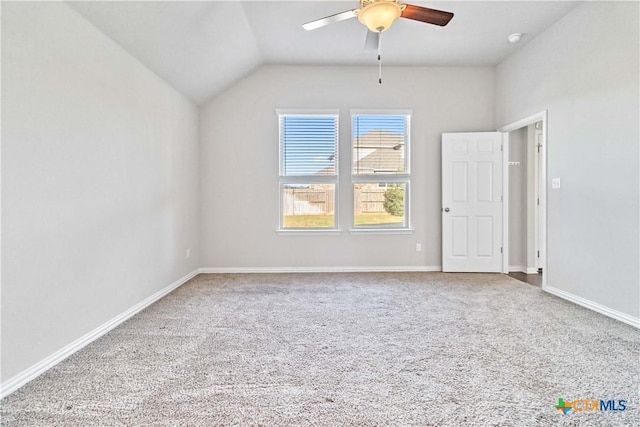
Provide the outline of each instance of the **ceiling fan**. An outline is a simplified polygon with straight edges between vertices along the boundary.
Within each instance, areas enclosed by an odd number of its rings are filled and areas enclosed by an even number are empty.
[[[360,8],[347,11],[332,15],[303,24],[303,28],[309,31],[326,26],[333,23],[357,17],[360,22],[368,28],[367,36],[365,44],[365,50],[373,50],[377,45],[379,68],[381,71],[381,34],[390,27],[397,18],[401,17],[440,26],[446,26],[453,17],[454,13],[414,5],[401,3],[397,0],[360,0]],[[378,83],[382,83],[380,74]]]
[[[381,32],[389,28],[394,21],[399,17],[410,19],[440,26],[446,26],[454,15],[453,13],[409,4],[399,3],[398,0],[360,0],[361,9],[355,9],[328,16],[323,18],[306,23],[302,26],[307,30],[312,30],[337,22],[355,17],[372,32]]]

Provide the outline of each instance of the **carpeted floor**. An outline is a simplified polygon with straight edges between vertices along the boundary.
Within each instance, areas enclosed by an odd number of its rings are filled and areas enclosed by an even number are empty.
[[[345,274],[236,274],[199,276],[2,401],[2,426],[176,425],[425,426],[463,426],[640,425],[640,402],[638,397],[640,341],[638,330],[547,294],[537,288],[502,275],[423,273],[353,273]],[[627,411],[570,412],[565,415],[554,407],[560,397],[567,401],[578,399],[627,400]]]

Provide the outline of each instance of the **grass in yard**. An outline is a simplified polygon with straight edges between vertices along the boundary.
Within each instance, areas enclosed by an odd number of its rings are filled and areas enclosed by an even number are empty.
[[[334,215],[288,215],[284,217],[284,228],[330,228],[334,227]],[[403,217],[395,216],[385,213],[366,213],[364,214],[355,215],[354,221],[354,225],[359,226],[379,225],[398,226],[403,226]]]
[[[284,217],[284,228],[330,228],[334,227],[334,215],[288,215]]]
[[[354,220],[354,225],[378,225],[383,224],[391,226],[403,226],[403,217],[398,216],[394,216],[387,213],[365,213],[363,214],[356,214]]]

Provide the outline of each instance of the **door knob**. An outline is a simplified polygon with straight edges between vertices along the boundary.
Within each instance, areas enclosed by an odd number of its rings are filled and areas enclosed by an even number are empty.
[[[445,209],[444,207],[444,212],[449,212],[450,210],[447,206]]]

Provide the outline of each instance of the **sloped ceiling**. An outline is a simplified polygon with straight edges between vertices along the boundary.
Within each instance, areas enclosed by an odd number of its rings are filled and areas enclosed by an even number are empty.
[[[363,48],[367,30],[355,18],[309,32],[302,29],[301,24],[322,17],[358,7],[359,1],[235,1],[111,1],[68,2],[74,9],[189,99],[200,105],[262,64],[291,64],[376,65],[376,52],[365,52]],[[441,66],[494,66],[577,6],[581,2],[561,1],[435,1],[408,1],[412,4],[453,12],[455,16],[447,27],[439,27],[401,18],[383,34],[382,42],[384,63],[388,65]],[[519,44],[509,44],[506,37],[513,32],[525,33]]]

